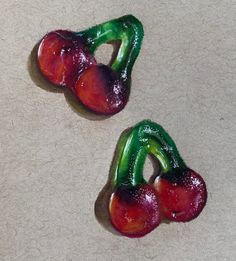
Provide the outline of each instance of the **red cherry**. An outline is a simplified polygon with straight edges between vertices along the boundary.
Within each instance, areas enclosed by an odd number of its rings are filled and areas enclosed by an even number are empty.
[[[141,237],[150,232],[160,224],[160,213],[159,206],[158,197],[154,188],[149,185],[144,184],[139,186],[129,188],[125,187],[119,187],[112,195],[110,200],[109,209],[111,221],[112,225],[122,234],[129,237]]]
[[[207,198],[207,191],[205,183],[201,176],[192,170],[188,169],[182,172],[174,173],[174,172],[163,174],[162,176],[158,177],[154,184],[154,186],[158,194],[160,202],[162,213],[167,219],[178,222],[186,222],[191,220],[197,217],[205,206]]]
[[[76,83],[75,88],[75,92],[79,98],[82,103],[91,110],[97,113],[106,115],[113,114],[117,113],[123,109],[127,102],[128,98],[128,94],[127,90],[120,80],[117,74],[109,67],[101,64],[99,65],[92,66],[85,70],[81,75]]]
[[[73,89],[74,84],[78,77],[81,72],[82,72],[92,64],[96,64],[95,58],[91,55],[83,43],[81,38],[77,37],[73,32],[62,30],[52,32],[48,33],[41,41],[38,48],[38,64],[41,71],[44,76],[51,82],[56,85],[65,86],[69,87]]]

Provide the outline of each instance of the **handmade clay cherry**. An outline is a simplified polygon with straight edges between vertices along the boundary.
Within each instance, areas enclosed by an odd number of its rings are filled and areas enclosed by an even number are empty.
[[[140,51],[143,35],[143,29],[142,25],[138,19],[131,15],[127,15],[120,18],[109,21],[80,32],[75,32],[63,30],[53,31],[45,35],[39,44],[38,51],[38,61],[39,69],[47,80],[56,85],[70,88],[82,104],[89,110],[97,114],[110,115],[116,114],[124,108],[128,100],[130,91],[132,67]],[[95,52],[100,45],[113,41],[120,41],[120,46],[116,56],[110,65],[98,64],[94,56]]]
[[[91,65],[96,64],[96,60],[85,45],[80,37],[78,37],[72,32],[64,30],[59,30],[48,33],[44,36],[39,45],[38,50],[38,61],[39,67],[43,75],[52,83],[56,85],[62,86],[66,86],[73,89],[79,75],[86,69]]]
[[[128,98],[128,90],[120,79],[118,74],[109,67],[101,64],[99,65],[91,66],[80,76],[75,85],[75,93],[87,108],[97,113],[110,114],[114,114],[123,109],[127,102]]]
[[[113,177],[111,185],[113,190],[111,196],[108,210],[111,223],[115,229],[123,235],[130,237],[140,237],[150,232],[159,225],[162,219],[167,219],[178,222],[186,222],[195,218],[200,214],[206,203],[207,197],[207,191],[205,183],[201,176],[186,166],[178,151],[174,142],[164,129],[160,125],[148,120],[139,123],[121,135],[118,143],[115,157],[112,167]],[[161,169],[161,173],[156,179],[154,183],[149,184],[143,177],[143,168],[147,155],[151,155],[158,160]]]
[[[201,176],[194,171],[188,168],[180,171],[172,172],[164,174],[157,178],[154,185],[158,193],[162,209],[162,213],[167,219],[178,222],[184,222],[189,221],[197,217],[205,206],[207,195],[206,186],[204,181]]]
[[[142,185],[130,186],[119,186],[112,195],[109,206],[109,210],[112,224],[120,233],[129,237],[139,237],[143,236],[151,231],[158,226],[161,220],[159,203],[158,196],[154,188],[147,184],[140,184]]]

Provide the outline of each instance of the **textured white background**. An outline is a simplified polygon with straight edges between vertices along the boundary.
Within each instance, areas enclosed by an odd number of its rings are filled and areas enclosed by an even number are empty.
[[[1,0],[0,23],[0,112],[0,257],[1,261],[51,261],[104,260],[125,261],[134,260],[227,261],[234,261],[236,257],[235,151],[236,131],[236,0],[175,0],[171,1],[143,0],[128,1],[122,0],[91,0],[50,1],[44,0]],[[162,124],[174,139],[183,157],[190,167],[201,173],[206,181],[209,193],[208,204],[200,216],[192,222],[185,224],[164,224],[142,239],[129,239],[111,234],[98,223],[94,214],[94,203],[99,192],[106,182],[110,164],[118,137],[123,130],[145,118],[149,118]],[[48,31],[60,28],[66,28],[79,31],[87,27],[129,13],[134,14],[143,22],[145,33],[142,49],[132,74],[133,82],[130,100],[126,108],[119,114],[103,121],[89,121],[74,112],[62,93],[49,92],[37,86],[31,78],[27,66],[31,51],[38,40]],[[100,57],[105,59],[105,52],[100,52]],[[150,163],[146,169],[151,173]]]

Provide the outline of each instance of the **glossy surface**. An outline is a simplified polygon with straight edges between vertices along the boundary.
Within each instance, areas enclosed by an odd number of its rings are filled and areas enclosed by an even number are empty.
[[[39,44],[38,51],[38,63],[40,70],[44,76],[53,84],[70,88],[78,98],[78,101],[82,102],[87,108],[95,113],[105,115],[113,115],[123,109],[129,98],[132,68],[140,50],[143,37],[143,28],[141,22],[132,15],[128,15],[95,26],[80,32],[74,32],[62,30],[53,31],[45,35]],[[113,41],[118,41],[120,44],[116,57],[114,57],[110,66],[102,66],[98,65],[94,57],[94,53],[100,45]]]
[[[149,120],[144,120],[133,127],[121,136],[118,142],[117,147],[117,155],[115,161],[113,165],[114,172],[114,176],[113,181],[115,186],[125,185],[129,184],[136,185],[144,183],[143,174],[143,169],[146,158],[150,153],[159,161],[162,172],[166,173],[173,169],[180,168],[186,168],[185,164],[179,153],[173,140],[163,128],[163,127],[158,124]]]
[[[52,32],[48,33],[42,40],[39,45],[38,50],[38,61],[39,67],[43,75],[52,83],[56,85],[69,87],[73,88],[76,81],[80,74],[87,68],[91,65],[96,63],[95,58],[91,54],[89,50],[84,45],[81,38],[77,37],[73,32],[67,31],[59,30]]]
[[[78,80],[75,85],[75,92],[76,94],[84,105],[91,110],[101,114],[114,114],[118,112],[123,109],[127,102],[127,89],[126,89],[116,73],[112,69],[107,66],[103,65],[95,65],[97,66],[92,66],[85,71]]]
[[[201,176],[192,170],[188,169],[183,171],[179,175],[175,173],[170,173],[163,175],[156,180],[155,185],[160,201],[163,216],[164,216],[170,220],[178,222],[186,222],[191,220],[197,217],[200,213],[206,204],[207,196],[206,186],[204,181]]]
[[[144,33],[142,24],[137,18],[132,15],[127,15],[116,19],[114,19],[99,25],[92,27],[87,30],[77,33],[77,35],[83,38],[90,51],[94,54],[98,47],[104,43],[108,43],[112,41],[116,41],[120,42],[120,46],[116,56],[113,60],[111,66],[112,69],[117,72],[121,79],[126,84],[128,89],[130,88],[130,83],[131,73],[135,60],[136,60],[141,48]]]
[[[112,224],[120,233],[126,236],[142,236],[154,229],[160,222],[161,218],[166,218],[172,221],[183,222],[189,221],[197,217],[205,206],[207,198],[207,193],[206,186],[201,176],[187,167],[180,155],[173,140],[161,126],[149,120],[145,120],[137,124],[122,134],[118,142],[115,157],[111,169],[113,174],[112,185],[114,192],[111,196],[109,211]],[[161,175],[156,178],[154,184],[148,185],[143,176],[143,169],[146,158],[150,153],[160,163]],[[146,211],[151,214],[149,217]]]
[[[121,233],[129,237],[139,237],[143,236],[151,231],[158,226],[161,220],[159,206],[158,197],[155,191],[152,186],[148,185],[142,185],[138,186],[129,188],[125,187],[119,187],[113,194],[110,201],[109,209],[110,213],[111,221],[114,227]]]

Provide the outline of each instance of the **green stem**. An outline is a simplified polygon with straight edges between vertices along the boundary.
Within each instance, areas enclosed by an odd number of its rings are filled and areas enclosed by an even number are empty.
[[[115,186],[128,185],[135,186],[139,184],[145,183],[143,176],[143,169],[144,165],[147,155],[151,154],[159,161],[162,173],[166,173],[175,169],[186,168],[186,166],[179,153],[173,140],[163,128],[159,125],[149,120],[146,120],[139,123],[132,128],[121,136],[118,143],[116,157],[114,161],[112,166],[113,178],[113,185]]]
[[[92,27],[87,30],[77,33],[77,35],[82,37],[86,43],[92,53],[94,54],[97,48],[102,44],[117,40],[121,41],[121,44],[118,53],[111,66],[120,76],[123,81],[129,83],[132,69],[134,63],[139,53],[141,46],[144,33],[143,32],[143,28],[141,23],[138,19],[131,15],[127,15],[117,19],[111,20],[101,24]]]

